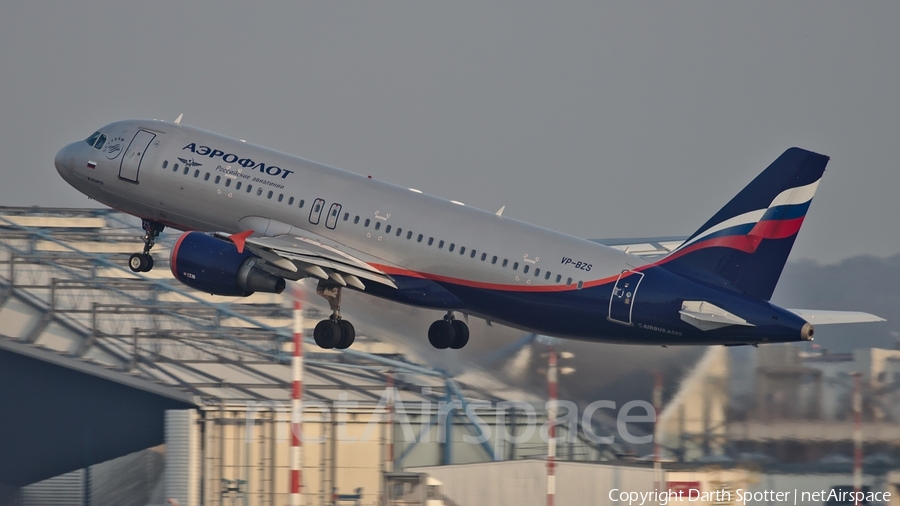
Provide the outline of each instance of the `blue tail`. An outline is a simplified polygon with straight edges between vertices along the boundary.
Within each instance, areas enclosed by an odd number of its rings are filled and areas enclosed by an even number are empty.
[[[764,300],[770,299],[810,204],[829,158],[825,156],[795,147],[787,150],[680,246],[659,262],[664,267],[680,274],[731,288]]]

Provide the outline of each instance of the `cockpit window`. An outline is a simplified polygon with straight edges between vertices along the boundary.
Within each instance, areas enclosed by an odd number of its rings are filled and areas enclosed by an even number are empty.
[[[107,140],[107,135],[96,132],[86,139],[87,144],[88,144],[96,149],[102,149],[104,145]]]

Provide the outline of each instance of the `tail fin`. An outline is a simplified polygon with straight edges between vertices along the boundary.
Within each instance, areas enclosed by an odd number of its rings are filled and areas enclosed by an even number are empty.
[[[764,300],[770,299],[823,173],[829,157],[798,148],[791,148],[786,151],[680,246],[659,262],[664,267],[684,275],[727,286]]]

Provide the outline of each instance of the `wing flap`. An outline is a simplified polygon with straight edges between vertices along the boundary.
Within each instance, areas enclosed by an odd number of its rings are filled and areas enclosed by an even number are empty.
[[[362,290],[366,288],[362,280],[379,283],[394,288],[398,288],[390,276],[366,262],[367,254],[336,243],[304,230],[289,226],[290,233],[273,236],[249,237],[244,232],[239,236],[245,247],[274,267],[286,272],[286,276],[295,279],[308,275],[321,279],[330,279],[343,286],[349,285]],[[219,237],[231,239],[231,234],[215,233]],[[289,276],[296,273],[296,277]]]
[[[678,248],[687,238],[687,236],[670,236],[668,237],[628,238],[610,239],[590,239],[590,241],[608,246],[641,258],[647,261],[651,261],[663,257]]]

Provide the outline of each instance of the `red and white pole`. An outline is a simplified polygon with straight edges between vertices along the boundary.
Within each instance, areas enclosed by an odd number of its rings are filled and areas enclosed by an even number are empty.
[[[660,417],[662,410],[662,398],[663,378],[661,372],[656,372],[655,377],[653,393],[653,404],[655,412],[654,437],[654,472],[657,492],[661,491],[663,487],[661,464],[660,425]]]
[[[393,414],[394,404],[393,399],[394,377],[393,371],[388,371],[386,381],[388,392],[386,420],[386,440],[385,463],[385,472],[393,472],[394,462],[394,453]]]
[[[547,506],[553,506],[555,497],[555,487],[556,481],[555,470],[556,448],[556,427],[555,421],[557,414],[556,404],[557,398],[557,385],[558,377],[557,354],[553,346],[549,346],[548,386],[549,401],[547,411],[548,425],[548,437],[547,476]]]
[[[303,504],[302,495],[302,393],[303,359],[302,349],[303,341],[303,321],[302,306],[299,296],[295,298],[293,316],[293,342],[294,346],[292,362],[292,409],[291,430],[292,444],[290,458],[290,506],[298,506]]]
[[[861,387],[862,375],[857,372],[854,376],[853,412],[854,410],[854,470],[853,479],[855,502],[856,506],[860,504],[859,497],[862,491],[863,473],[862,465],[863,455],[862,420],[862,396]]]

